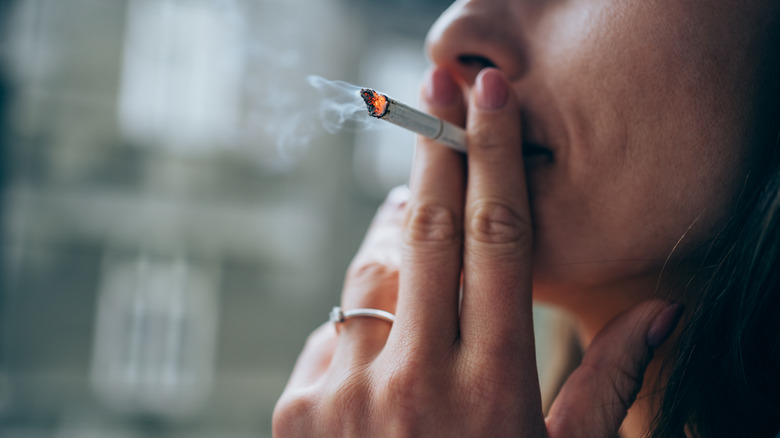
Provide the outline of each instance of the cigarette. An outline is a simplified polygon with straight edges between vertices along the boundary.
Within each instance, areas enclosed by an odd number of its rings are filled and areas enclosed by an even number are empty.
[[[369,115],[373,117],[387,121],[440,143],[461,152],[466,153],[466,141],[465,130],[448,122],[416,109],[372,89],[363,88],[360,93],[367,106]]]

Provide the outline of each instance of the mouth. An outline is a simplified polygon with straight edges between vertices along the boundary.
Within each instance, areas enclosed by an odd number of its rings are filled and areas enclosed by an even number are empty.
[[[522,152],[526,166],[535,166],[547,164],[551,164],[553,161],[554,155],[552,150],[548,148],[532,142],[524,142]]]

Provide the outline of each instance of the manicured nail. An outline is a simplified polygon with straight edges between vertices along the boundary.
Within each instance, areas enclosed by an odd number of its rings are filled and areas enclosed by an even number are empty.
[[[445,107],[454,104],[459,92],[459,87],[450,73],[445,69],[440,67],[436,67],[428,74],[428,82],[426,88],[427,99],[430,104],[434,106]]]
[[[683,308],[682,304],[673,304],[667,307],[658,314],[651,324],[647,334],[647,342],[649,347],[655,349],[665,342],[676,326],[682,314]]]
[[[488,68],[481,71],[476,80],[476,102],[478,106],[484,109],[491,110],[502,108],[506,103],[508,95],[508,87],[506,81],[503,76],[498,70],[492,68]]]

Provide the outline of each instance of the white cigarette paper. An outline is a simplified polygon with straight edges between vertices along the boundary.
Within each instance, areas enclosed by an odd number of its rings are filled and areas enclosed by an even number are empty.
[[[431,115],[416,109],[371,89],[363,88],[360,93],[367,106],[369,115],[389,122],[419,134],[463,153],[467,152],[465,130],[457,126]]]

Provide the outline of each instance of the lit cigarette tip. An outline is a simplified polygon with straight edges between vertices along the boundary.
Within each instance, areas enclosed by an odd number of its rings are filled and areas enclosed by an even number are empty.
[[[464,153],[466,152],[466,146],[465,131],[461,128],[388,97],[369,88],[362,88],[360,94],[366,105],[370,116],[381,119],[417,133]]]
[[[361,95],[368,108],[369,115],[378,118],[383,117],[387,112],[389,104],[387,96],[378,93],[374,90],[366,88],[361,89]]]

